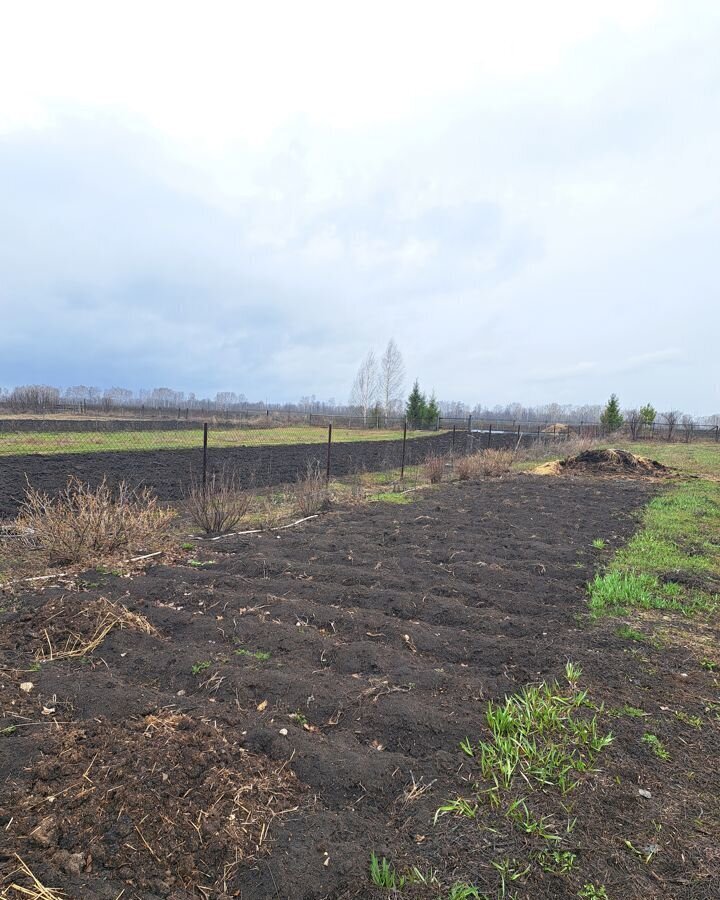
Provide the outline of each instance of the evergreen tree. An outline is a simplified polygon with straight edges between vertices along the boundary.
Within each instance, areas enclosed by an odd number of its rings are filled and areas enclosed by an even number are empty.
[[[423,424],[425,420],[427,408],[427,402],[425,396],[420,390],[418,381],[416,378],[411,392],[409,396],[406,408],[406,416],[409,424],[413,427],[417,427]]]
[[[623,417],[620,411],[619,400],[616,394],[612,393],[608,402],[600,417],[600,421],[606,430],[613,432],[619,429],[623,423]]]
[[[647,425],[652,425],[656,418],[657,413],[653,406],[649,403],[639,409],[642,424]]]
[[[435,428],[440,412],[434,392],[433,392],[428,403],[427,403],[425,411],[425,424]]]

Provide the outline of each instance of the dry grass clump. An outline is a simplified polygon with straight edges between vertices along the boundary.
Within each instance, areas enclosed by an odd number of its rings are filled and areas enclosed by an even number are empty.
[[[65,608],[65,600],[53,601],[48,609],[45,623],[40,623],[37,637],[42,643],[34,656],[41,661],[81,658],[95,651],[115,628],[134,630],[158,638],[158,632],[145,616],[131,611],[120,603],[114,603],[104,598],[82,604],[75,614]],[[69,619],[64,618],[63,613],[71,615]]]
[[[445,468],[445,461],[444,457],[434,454],[430,454],[426,459],[424,463],[424,473],[431,484],[439,483],[442,479]]]
[[[323,474],[317,462],[311,462],[302,476],[299,477],[294,489],[294,502],[299,513],[304,517],[314,515],[327,506],[329,499],[328,488]]]
[[[514,451],[507,449],[485,449],[459,458],[455,464],[455,472],[461,480],[470,480],[483,476],[497,477],[508,473],[515,459]]]
[[[0,900],[8,900],[24,898],[32,900],[66,900],[67,895],[58,889],[45,886],[36,876],[19,855],[15,855],[19,865],[11,875],[19,875],[23,885],[13,881],[6,890],[0,891]]]
[[[463,481],[471,480],[477,473],[475,454],[470,454],[459,457],[454,464],[454,471],[458,478]]]
[[[188,491],[184,491],[184,505],[192,521],[207,534],[221,534],[232,530],[248,512],[252,501],[251,494],[241,489],[236,473],[222,469],[211,474],[205,485],[193,477]]]
[[[174,511],[159,507],[157,498],[149,488],[130,489],[123,480],[113,489],[105,479],[95,488],[72,476],[62,491],[54,497],[28,486],[15,523],[27,546],[47,552],[53,563],[76,563],[93,561],[121,550],[146,550],[163,541],[167,536],[170,522],[176,515]]]

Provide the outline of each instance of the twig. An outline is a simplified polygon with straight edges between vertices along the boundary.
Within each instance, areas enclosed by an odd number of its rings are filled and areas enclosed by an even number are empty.
[[[213,542],[230,537],[261,533],[268,531],[281,530],[293,527],[307,521],[318,517],[318,514],[314,514],[281,526],[277,526],[267,529],[254,529],[218,535],[213,537],[209,537],[201,535],[192,536],[192,540],[203,540]]]

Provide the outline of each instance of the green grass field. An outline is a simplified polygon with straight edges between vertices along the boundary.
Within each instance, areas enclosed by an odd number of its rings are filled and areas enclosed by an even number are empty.
[[[717,587],[720,581],[720,446],[716,444],[623,443],[622,448],[657,460],[678,470],[681,479],[673,482],[644,509],[641,528],[589,585],[591,611],[596,615],[611,613],[621,614],[632,608],[674,610],[686,613],[715,610],[720,602]]]
[[[202,449],[203,439],[202,428],[187,430],[68,432],[20,432],[0,433],[0,456],[38,454],[82,453],[116,451],[140,451]],[[208,446],[214,448],[273,446],[291,444],[326,443],[328,434],[327,426],[299,426],[285,428],[235,429],[210,428]],[[402,438],[402,430],[392,430],[333,428],[333,443],[349,442],[398,440]],[[426,437],[437,432],[410,432],[408,438]]]
[[[720,443],[713,442],[681,443],[670,443],[659,441],[635,443],[628,441],[612,445],[639,455],[645,456],[689,474],[700,475],[720,476]]]

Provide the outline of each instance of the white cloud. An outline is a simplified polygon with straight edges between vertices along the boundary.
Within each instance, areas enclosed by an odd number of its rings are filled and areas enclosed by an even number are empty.
[[[391,4],[81,3],[16,3],[6,10],[0,43],[0,117],[0,382],[41,379],[62,382],[85,364],[81,381],[102,381],[112,360],[113,379],[140,385],[157,380],[200,391],[230,388],[251,396],[346,395],[354,366],[368,346],[394,334],[406,353],[408,369],[444,396],[489,401],[602,400],[615,389],[631,404],[661,394],[668,404],[700,412],[720,405],[708,335],[718,326],[720,281],[714,260],[720,214],[717,40],[720,35],[720,9],[710,3],[395,3]]]

